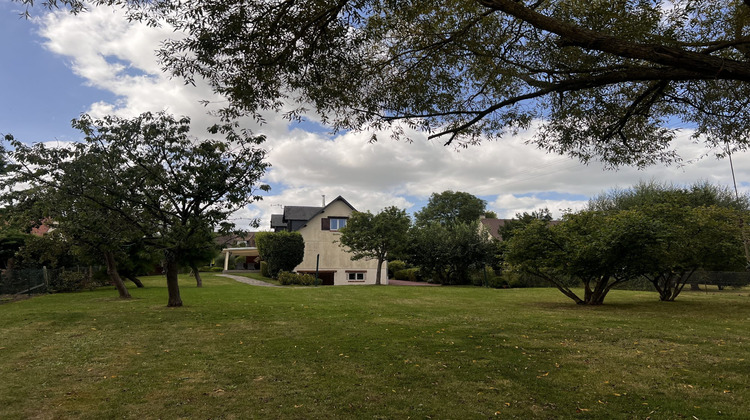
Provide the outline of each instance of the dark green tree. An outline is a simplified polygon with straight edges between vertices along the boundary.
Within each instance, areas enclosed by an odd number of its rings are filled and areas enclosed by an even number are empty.
[[[549,282],[579,305],[600,305],[613,287],[644,274],[639,263],[649,260],[651,248],[658,240],[654,222],[638,211],[626,211],[609,213],[596,211],[585,211],[565,215],[560,224],[552,224],[539,219],[532,220],[524,227],[515,231],[511,239],[507,241],[505,259],[513,268],[539,277]],[[581,283],[584,288],[584,295],[580,298],[572,288]]]
[[[433,193],[430,198],[426,206],[419,211],[415,213],[415,223],[419,226],[424,226],[433,223],[448,225],[459,223],[464,223],[471,224],[479,220],[480,216],[484,215],[486,203],[485,201],[469,193],[456,191],[457,192],[447,190],[441,193]]]
[[[96,220],[96,229],[87,229],[88,234],[95,235],[107,226],[127,226],[132,235],[136,235],[149,245],[163,252],[169,297],[168,306],[182,306],[177,275],[182,256],[197,244],[196,239],[215,229],[227,231],[234,227],[226,221],[229,215],[260,197],[256,194],[257,188],[268,190],[267,185],[255,186],[268,165],[262,161],[266,152],[258,147],[265,139],[236,129],[236,124],[218,125],[210,128],[210,134],[224,136],[222,140],[199,140],[189,135],[190,122],[187,118],[177,119],[164,113],[146,113],[130,120],[110,116],[96,121],[85,115],[74,122],[74,126],[83,132],[86,140],[69,148],[50,148],[40,144],[28,146],[9,137],[15,149],[12,153],[13,160],[18,163],[16,181],[44,187],[90,210],[84,213],[76,211],[76,207],[65,208],[65,217],[90,217]],[[114,266],[114,256],[104,252],[109,267]]]
[[[290,232],[283,231],[279,232],[259,232],[255,234],[255,240],[261,259],[267,262],[270,276],[276,278],[280,271],[285,271],[290,272],[303,261],[305,245],[302,236],[299,232]]]
[[[473,223],[459,223],[451,225],[444,225],[435,222],[422,226],[415,226],[410,232],[410,237],[408,253],[408,260],[411,264],[419,267],[422,276],[429,277],[442,284],[468,284],[470,280],[469,275],[472,270],[480,269],[491,262],[496,249],[491,239],[481,231],[478,220]]]
[[[369,212],[354,212],[349,219],[346,226],[340,230],[341,234],[339,239],[341,246],[345,247],[348,252],[352,253],[352,260],[367,259],[377,259],[376,285],[381,285],[381,270],[383,262],[390,258],[393,254],[406,245],[408,231],[411,224],[411,220],[404,210],[391,206],[374,215]]]
[[[596,157],[610,164],[647,164],[678,159],[670,145],[680,127],[695,127],[694,135],[709,146],[744,148],[748,145],[750,86],[750,0],[692,0],[589,2],[584,4],[576,0],[491,0],[387,1],[377,0],[187,1],[95,0],[99,4],[136,4],[131,17],[156,22],[164,20],[187,36],[167,40],[159,53],[166,70],[187,80],[205,79],[232,103],[227,114],[254,113],[295,103],[299,106],[288,114],[293,119],[309,109],[338,129],[392,128],[396,136],[407,137],[397,122],[416,127],[447,143],[469,144],[528,128],[533,121],[543,121],[534,141],[541,149],[575,156],[585,161]],[[71,5],[73,11],[83,10],[83,0],[52,0],[48,6]],[[33,0],[16,0],[31,6]]]
[[[541,148],[589,159],[595,156],[609,162],[642,164],[675,159],[668,145],[676,133],[665,124],[670,117],[697,127],[696,134],[708,134],[707,143],[729,141],[744,148],[747,143],[747,99],[750,88],[750,52],[746,35],[750,23],[748,2],[673,1],[674,7],[662,7],[659,2],[617,2],[587,3],[583,8],[578,1],[459,0],[406,2],[358,1],[282,2],[246,1],[243,7],[228,9],[225,4],[197,0],[185,3],[180,14],[169,22],[190,35],[166,44],[161,55],[168,69],[191,80],[196,76],[210,80],[217,92],[227,95],[238,110],[253,112],[263,107],[280,107],[284,96],[308,104],[339,128],[355,128],[404,121],[448,142],[470,143],[527,127],[534,118],[547,119],[536,139]]]

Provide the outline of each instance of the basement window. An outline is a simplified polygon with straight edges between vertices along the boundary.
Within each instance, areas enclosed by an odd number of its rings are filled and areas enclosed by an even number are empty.
[[[348,281],[353,282],[364,282],[366,278],[365,276],[366,272],[349,272],[348,271],[347,276]]]

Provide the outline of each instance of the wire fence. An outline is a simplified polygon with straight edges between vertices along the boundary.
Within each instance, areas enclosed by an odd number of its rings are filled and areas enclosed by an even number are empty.
[[[0,271],[0,295],[13,295],[28,294],[26,295],[74,291],[95,287],[102,284],[101,276],[94,275],[101,271],[101,267],[78,267],[72,268],[50,269],[44,268],[20,269],[8,269]]]

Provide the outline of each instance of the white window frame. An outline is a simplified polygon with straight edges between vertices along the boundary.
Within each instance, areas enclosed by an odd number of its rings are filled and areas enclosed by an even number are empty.
[[[364,271],[349,271],[345,274],[347,274],[347,281],[352,282],[362,282],[366,281],[366,272]]]
[[[337,231],[346,226],[347,220],[347,218],[331,217],[329,219],[330,227],[330,231]],[[334,226],[335,223],[335,228]]]

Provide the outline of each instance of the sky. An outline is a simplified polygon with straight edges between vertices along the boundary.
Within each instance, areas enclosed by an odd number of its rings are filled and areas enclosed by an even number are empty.
[[[524,143],[534,135],[534,128],[515,135],[463,149],[445,148],[439,140],[431,141],[421,132],[411,132],[412,143],[384,139],[369,144],[370,132],[349,132],[334,135],[313,120],[294,124],[274,114],[268,114],[264,125],[244,119],[241,126],[266,135],[267,158],[271,166],[262,180],[273,188],[261,200],[234,214],[233,219],[241,228],[257,217],[262,231],[270,228],[270,214],[279,213],[284,205],[318,206],[341,195],[358,210],[376,212],[393,205],[412,213],[422,208],[431,194],[448,190],[469,192],[487,201],[487,208],[502,218],[546,207],[558,218],[565,209],[578,210],[592,197],[614,188],[626,188],[642,180],[686,184],[702,181],[732,187],[732,175],[728,159],[717,160],[699,144],[692,143],[689,132],[681,132],[678,150],[686,164],[679,166],[653,166],[643,170],[627,167],[612,172],[595,161],[586,165],[567,157],[546,153]],[[162,111],[190,117],[197,132],[216,121],[208,113],[226,101],[204,84],[188,85],[163,73],[154,54],[163,39],[180,36],[167,28],[152,28],[125,20],[122,13],[108,8],[97,8],[77,16],[36,8],[30,21],[19,17],[23,6],[6,0],[0,0],[0,131],[26,143],[79,141],[82,136],[70,127],[70,121],[86,112],[97,118],[109,114],[130,118],[146,111]],[[734,154],[734,167],[740,192],[750,192],[750,153]],[[212,101],[205,107],[200,100]]]

